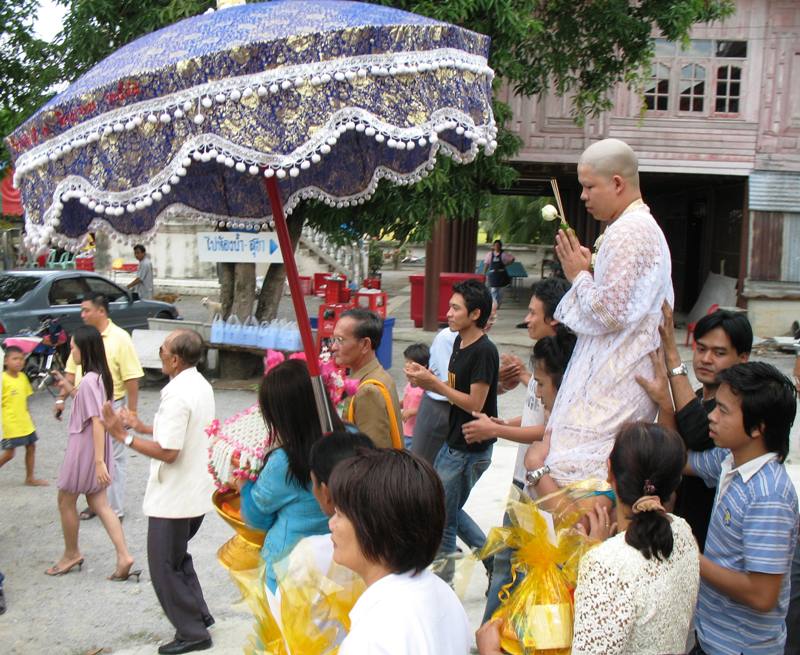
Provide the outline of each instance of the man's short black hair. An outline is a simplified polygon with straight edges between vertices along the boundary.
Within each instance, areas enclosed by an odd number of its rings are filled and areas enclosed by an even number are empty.
[[[354,457],[334,469],[329,483],[332,499],[338,511],[348,518],[353,526],[360,549],[367,560],[384,564],[392,573],[421,572],[432,562],[440,546],[445,522],[444,490],[439,476],[427,462],[405,451],[396,449],[362,450]]]
[[[571,358],[577,338],[575,334],[566,328],[556,332],[556,334],[539,339],[534,345],[532,355],[532,362],[540,361],[548,375],[552,378],[554,386],[559,390],[565,372]]]
[[[796,413],[796,389],[790,380],[772,365],[762,362],[748,362],[735,365],[719,372],[716,378],[717,384],[727,384],[733,393],[740,398],[745,432],[749,434],[756,428],[761,428],[767,451],[777,453],[781,463],[788,456],[790,432]]]
[[[570,290],[571,285],[567,280],[559,278],[547,278],[534,282],[531,287],[531,294],[541,302],[544,308],[545,318],[548,320],[552,320],[558,305],[563,297]]]
[[[357,455],[362,449],[371,450],[375,448],[374,444],[370,438],[362,432],[353,432],[345,430],[331,432],[315,442],[310,449],[309,460],[310,469],[319,484],[328,484],[332,472],[339,463]]]
[[[414,343],[407,347],[403,352],[404,358],[419,364],[425,367],[428,367],[430,358],[430,349],[425,343]]]
[[[354,308],[341,313],[340,318],[350,317],[355,320],[354,334],[358,339],[369,338],[371,343],[371,347],[373,351],[377,351],[381,343],[384,320],[375,312],[361,308]]]
[[[144,245],[140,244],[136,244],[135,246],[134,244],[133,251],[136,252],[140,252],[145,253],[146,249]]]
[[[109,302],[108,297],[104,294],[99,292],[95,292],[88,295],[85,299],[89,301],[97,308],[103,308],[108,316],[110,312],[109,307]]]
[[[481,328],[485,327],[491,315],[493,301],[490,292],[487,287],[476,279],[467,279],[453,285],[453,292],[461,295],[464,299],[468,313],[472,313],[476,309],[480,310],[480,315],[476,321],[476,325]]]
[[[182,329],[177,331],[170,343],[170,348],[173,354],[177,356],[186,364],[191,367],[196,366],[202,358],[203,354],[203,341],[201,336],[196,331],[188,329]]]
[[[725,332],[738,355],[745,353],[749,354],[752,350],[753,336],[751,324],[744,313],[718,309],[718,310],[699,319],[695,325],[694,334],[695,342],[713,329],[720,328]]]

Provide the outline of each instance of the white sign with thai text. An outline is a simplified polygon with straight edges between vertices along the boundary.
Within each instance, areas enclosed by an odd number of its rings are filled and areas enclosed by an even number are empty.
[[[276,232],[203,232],[197,234],[197,240],[199,260],[210,262],[243,262],[282,263],[283,259]]]

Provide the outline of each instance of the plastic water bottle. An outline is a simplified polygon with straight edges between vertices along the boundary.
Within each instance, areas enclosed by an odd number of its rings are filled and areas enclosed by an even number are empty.
[[[219,313],[214,316],[212,321],[211,328],[210,341],[213,343],[223,343],[225,336],[225,323],[222,318],[222,317]]]

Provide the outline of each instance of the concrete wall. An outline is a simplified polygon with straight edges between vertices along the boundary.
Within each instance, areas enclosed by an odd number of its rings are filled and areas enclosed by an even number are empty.
[[[750,298],[747,303],[748,317],[752,325],[754,334],[759,337],[765,338],[785,335],[789,333],[792,322],[800,319],[800,299],[788,299]]]

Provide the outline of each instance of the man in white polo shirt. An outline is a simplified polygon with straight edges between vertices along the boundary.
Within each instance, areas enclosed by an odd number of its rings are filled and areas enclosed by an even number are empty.
[[[169,334],[159,350],[163,371],[171,379],[161,392],[161,401],[152,426],[145,425],[135,416],[123,410],[117,416],[109,403],[104,406],[103,414],[105,425],[113,437],[139,453],[152,458],[149,478],[143,502],[143,512],[148,518],[148,563],[153,586],[162,608],[176,629],[174,640],[160,647],[158,653],[166,655],[209,649],[213,645],[207,628],[215,622],[205,602],[187,545],[200,528],[206,512],[212,509],[213,482],[207,468],[207,440],[205,429],[215,416],[214,390],[196,368],[203,351],[202,338],[192,330],[178,330]],[[152,434],[153,440],[127,434],[124,423],[140,434]]]

